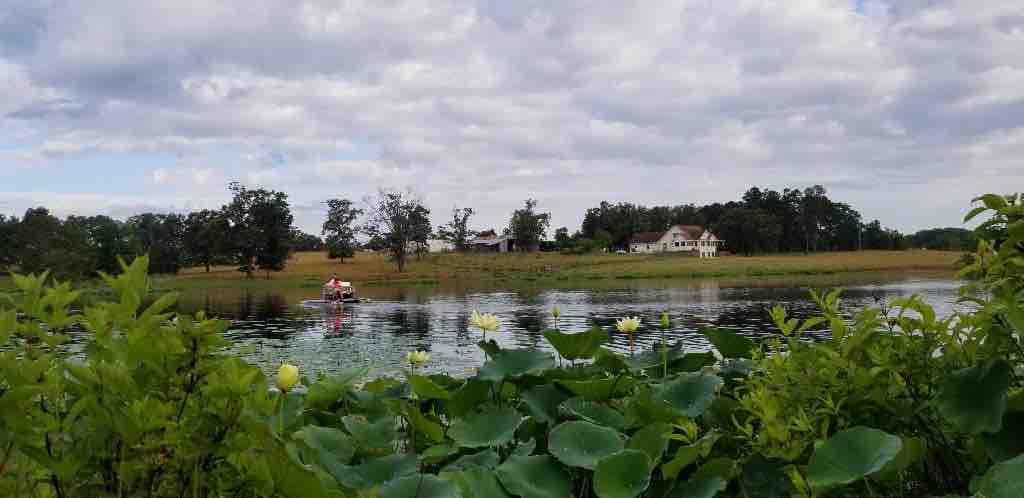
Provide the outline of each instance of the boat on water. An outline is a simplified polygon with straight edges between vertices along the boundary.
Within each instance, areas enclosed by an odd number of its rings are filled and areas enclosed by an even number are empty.
[[[351,282],[335,281],[333,279],[321,288],[321,294],[320,299],[316,300],[312,299],[302,301],[303,307],[313,307],[336,306],[344,304],[350,304],[364,302],[356,294]]]

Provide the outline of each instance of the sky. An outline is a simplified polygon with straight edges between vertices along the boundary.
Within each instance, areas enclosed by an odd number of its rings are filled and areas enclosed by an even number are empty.
[[[59,215],[103,213],[123,218],[143,211],[178,212],[223,205],[230,181],[288,192],[299,228],[318,233],[326,199],[338,197],[359,201],[379,188],[413,189],[432,210],[435,224],[448,220],[454,207],[473,207],[475,229],[506,226],[510,213],[530,197],[552,215],[552,227],[578,228],[585,209],[605,200],[657,205],[735,200],[752,185],[768,188],[825,186],[831,198],[851,204],[865,216],[906,232],[934,226],[958,226],[974,195],[1024,189],[1024,4],[1002,0],[642,0],[330,0],[0,0],[0,213],[21,215],[29,206],[44,205]]]

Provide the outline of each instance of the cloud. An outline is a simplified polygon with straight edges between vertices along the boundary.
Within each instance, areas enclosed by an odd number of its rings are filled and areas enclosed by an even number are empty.
[[[239,180],[287,191],[303,212],[302,227],[315,231],[320,201],[337,195],[358,199],[382,186],[417,188],[441,222],[454,204],[473,206],[480,226],[501,226],[527,196],[554,213],[554,225],[576,227],[584,209],[606,199],[652,204],[733,200],[751,184],[778,188],[819,183],[866,215],[905,230],[956,223],[972,195],[1022,184],[1021,139],[1024,121],[1024,64],[1018,54],[1024,40],[1024,17],[1015,3],[992,0],[796,0],[784,2],[687,0],[564,2],[471,0],[307,1],[267,0],[100,2],[0,0],[0,129],[13,143],[0,142],[0,175],[6,168],[104,168],[104,162],[137,162],[145,183],[179,210],[194,196],[226,198],[225,182]],[[45,200],[67,196],[84,209],[113,209],[86,199],[107,194],[100,185],[83,190],[70,180]]]

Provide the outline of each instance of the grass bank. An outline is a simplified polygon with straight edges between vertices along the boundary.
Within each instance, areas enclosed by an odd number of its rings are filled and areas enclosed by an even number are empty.
[[[822,253],[807,255],[772,255],[749,257],[734,256],[703,260],[681,255],[635,255],[601,254],[575,256],[550,253],[520,254],[432,254],[410,261],[405,272],[399,274],[385,256],[378,254],[360,254],[343,264],[327,259],[325,252],[297,253],[284,271],[248,280],[232,267],[215,267],[208,274],[201,268],[189,269],[176,276],[157,277],[158,288],[172,289],[235,287],[316,288],[333,273],[360,286],[421,285],[505,285],[528,284],[565,285],[612,281],[651,279],[751,279],[881,272],[927,272],[934,275],[953,275],[955,262],[961,255],[957,252],[915,250],[911,251],[871,251]]]

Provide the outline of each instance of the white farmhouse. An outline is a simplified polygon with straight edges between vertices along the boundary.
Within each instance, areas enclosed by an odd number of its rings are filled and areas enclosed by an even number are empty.
[[[635,234],[630,240],[630,253],[684,252],[688,252],[702,258],[711,258],[717,255],[718,248],[724,241],[717,238],[714,234],[700,226],[690,225],[675,225],[663,232],[646,232]]]

